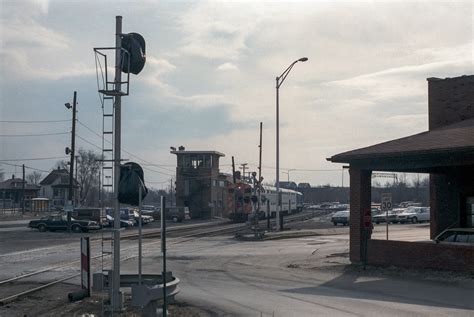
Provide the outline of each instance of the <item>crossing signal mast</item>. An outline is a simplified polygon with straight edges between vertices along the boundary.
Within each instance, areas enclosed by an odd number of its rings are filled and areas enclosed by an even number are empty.
[[[119,311],[123,310],[123,295],[120,291],[120,204],[118,200],[118,192],[120,176],[121,150],[121,97],[129,95],[130,73],[137,75],[141,72],[146,62],[145,45],[145,40],[139,33],[132,33],[124,34],[122,31],[122,16],[116,16],[115,47],[102,47],[94,48],[96,64],[96,69],[98,88],[101,99],[104,121],[106,117],[113,119],[112,126],[109,131],[103,131],[104,136],[109,135],[111,139],[112,148],[106,149],[103,141],[103,154],[110,153],[112,158],[108,159],[103,158],[103,163],[109,162],[108,171],[113,171],[111,176],[114,196],[114,214],[113,247],[112,251],[113,261],[113,267],[108,277],[111,282],[110,295],[110,305],[108,308],[112,311]],[[108,70],[108,55],[115,54],[115,72],[113,81],[109,79]],[[113,103],[109,113],[104,111],[104,104],[107,100]],[[122,72],[126,74],[126,79],[122,82]],[[103,178],[108,176],[103,169]]]

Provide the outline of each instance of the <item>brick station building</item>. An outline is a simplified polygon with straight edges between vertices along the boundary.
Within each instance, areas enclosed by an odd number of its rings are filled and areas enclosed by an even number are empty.
[[[176,205],[181,206],[188,207],[192,218],[195,219],[207,219],[217,216],[221,217],[226,216],[226,212],[225,203],[227,199],[227,177],[219,172],[219,159],[225,155],[217,151],[188,151],[181,147],[177,150],[172,150],[170,153],[177,155],[176,182]]]
[[[335,155],[328,159],[332,162],[349,164],[350,176],[350,259],[353,263],[361,262],[367,254],[367,263],[377,265],[392,265],[474,272],[474,246],[437,244],[426,242],[411,242],[369,239],[365,250],[364,236],[367,220],[363,218],[371,206],[371,171],[407,172],[412,173],[430,173],[430,203],[431,211],[430,236],[433,238],[447,228],[466,227],[473,228],[474,222],[474,75],[446,79],[428,78],[428,98],[429,130],[425,132],[359,149],[354,150]]]

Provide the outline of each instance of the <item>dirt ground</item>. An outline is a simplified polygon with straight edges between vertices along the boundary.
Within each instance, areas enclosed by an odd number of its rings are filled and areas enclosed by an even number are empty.
[[[89,298],[79,301],[71,303],[67,297],[68,293],[79,290],[77,286],[67,283],[63,283],[55,287],[34,294],[16,301],[15,304],[0,306],[0,317],[42,317],[73,316],[75,317],[112,316],[112,313],[104,313],[103,304],[103,298],[102,294],[94,294]],[[200,308],[191,306],[184,302],[177,302],[169,305],[168,310],[168,316],[183,317],[203,317],[216,316],[213,313]],[[140,309],[131,307],[131,299],[129,295],[125,295],[125,311],[122,313],[114,313],[113,316],[122,317],[137,317],[142,316]]]

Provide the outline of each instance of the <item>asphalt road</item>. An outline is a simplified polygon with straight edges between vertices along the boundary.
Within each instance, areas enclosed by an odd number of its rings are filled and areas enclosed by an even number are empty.
[[[474,316],[474,282],[471,277],[420,271],[393,269],[384,270],[370,267],[366,270],[348,265],[348,236],[344,234],[259,242],[242,242],[226,237],[205,238],[170,247],[168,267],[180,278],[182,291],[177,299],[215,312],[224,316]],[[160,269],[160,255],[156,254],[145,259],[145,271]],[[425,229],[406,226],[399,229],[400,233],[418,231],[422,236],[426,233]],[[123,268],[136,273],[136,263],[130,260]]]
[[[177,297],[177,301],[187,303],[218,316],[474,316],[474,282],[471,276],[461,274],[391,268],[385,269],[369,267],[365,270],[349,265],[348,254],[349,247],[348,228],[339,226],[333,232],[337,234],[254,242],[236,240],[230,236],[198,238],[178,244],[174,238],[169,239],[168,267],[181,281],[181,291]],[[78,236],[69,237],[67,233],[40,233],[36,231],[23,232],[1,232],[3,238],[7,233],[9,238],[0,240],[0,280],[60,262],[79,259]],[[0,316],[7,315],[11,312],[35,314],[34,298],[62,298],[66,292],[59,287],[38,294],[33,298],[10,304],[10,308],[0,308]],[[394,225],[389,228],[389,235],[392,239],[411,240],[428,240],[428,226],[424,225]],[[160,273],[162,268],[159,240],[146,242],[143,273]],[[325,217],[316,217],[310,220],[290,226],[304,229],[334,228]],[[75,268],[63,268],[27,280],[33,284],[77,272]],[[122,255],[136,255],[137,240],[122,242]],[[122,273],[137,273],[137,260],[133,259],[122,263]],[[385,237],[385,225],[375,226],[374,234],[380,238]],[[99,254],[100,244],[92,246],[93,255]],[[69,282],[76,288],[80,280],[74,279]],[[0,297],[10,291],[2,287]],[[95,264],[92,269],[99,270],[101,265]],[[1,249],[8,245],[8,253]]]

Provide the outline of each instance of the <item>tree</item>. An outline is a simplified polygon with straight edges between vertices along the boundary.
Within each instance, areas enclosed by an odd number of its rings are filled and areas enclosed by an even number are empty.
[[[33,184],[38,185],[42,177],[42,173],[38,171],[33,171],[33,172],[27,175],[26,174],[26,178],[27,182]]]
[[[3,169],[0,168],[0,181],[3,181],[4,179],[4,173]]]
[[[90,205],[94,204],[97,199],[96,193],[99,185],[99,173],[101,165],[101,155],[91,150],[86,150],[82,148],[78,149],[77,165],[77,180],[79,184],[79,200],[82,205]]]

